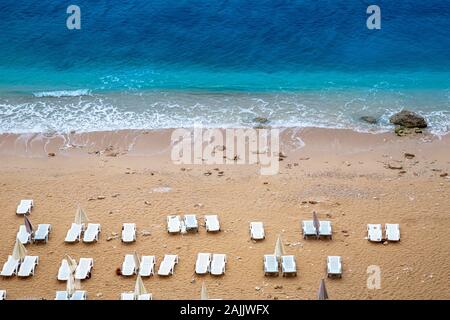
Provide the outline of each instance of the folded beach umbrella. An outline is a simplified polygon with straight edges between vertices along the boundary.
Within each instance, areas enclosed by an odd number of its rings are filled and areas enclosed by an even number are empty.
[[[320,227],[320,223],[316,213],[317,212],[313,211],[313,224],[316,230],[316,235],[319,236]]]
[[[143,283],[142,279],[140,275],[138,275],[136,281],[134,293],[136,297],[137,296],[144,294],[147,294],[147,291]]]
[[[24,224],[26,229],[29,234],[32,234],[33,230],[33,227],[29,219],[25,214],[24,217]]]
[[[208,300],[208,295],[206,287],[204,282],[202,282],[201,292],[200,296],[200,300]]]
[[[282,236],[278,235],[277,241],[276,243],[274,255],[279,259],[281,259],[281,256],[284,255],[284,251],[285,252],[281,237]]]
[[[75,216],[75,221],[73,221],[77,224],[80,224],[87,223],[89,220],[84,210],[79,206],[78,205]]]
[[[140,259],[136,251],[135,250],[133,256],[135,263],[136,267],[139,267],[140,265]]]
[[[326,291],[325,283],[324,279],[321,279],[320,285],[318,293],[318,300],[327,300],[328,298],[327,289]]]
[[[77,267],[77,263],[75,259],[71,258],[70,256],[66,254],[64,259],[68,262],[69,268],[72,274],[73,273],[74,273]]]
[[[27,251],[25,247],[20,241],[16,239],[16,240],[13,251],[12,256],[15,260],[23,260],[27,253]]]
[[[70,274],[66,283],[66,290],[69,295],[72,295],[75,291],[75,284],[74,275],[72,274]]]

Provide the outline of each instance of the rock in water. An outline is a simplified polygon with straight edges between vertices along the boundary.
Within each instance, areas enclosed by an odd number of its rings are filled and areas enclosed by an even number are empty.
[[[427,123],[424,117],[421,116],[413,112],[406,110],[402,110],[401,112],[397,113],[390,117],[390,122],[394,124],[402,126],[408,128],[426,128],[428,124]]]
[[[377,118],[376,118],[372,116],[363,116],[359,119],[370,124],[376,124],[378,122]]]
[[[267,123],[270,121],[267,118],[263,117],[257,117],[253,119],[253,121],[258,123],[263,124]]]

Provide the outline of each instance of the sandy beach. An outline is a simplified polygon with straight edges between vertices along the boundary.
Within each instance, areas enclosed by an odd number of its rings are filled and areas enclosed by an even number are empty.
[[[198,299],[203,280],[211,298],[234,299],[316,299],[320,279],[325,278],[327,255],[341,255],[343,262],[343,279],[325,279],[330,299],[450,299],[450,232],[450,177],[450,136],[439,137],[421,133],[398,138],[394,133],[373,134],[331,129],[285,129],[282,134],[281,150],[286,157],[281,159],[279,175],[261,176],[258,165],[174,165],[170,158],[170,130],[103,132],[57,136],[1,134],[0,139],[0,205],[2,224],[0,235],[0,264],[4,263],[12,250],[19,225],[23,223],[23,218],[14,214],[20,199],[33,199],[36,205],[29,218],[33,224],[50,223],[53,227],[48,244],[28,244],[28,254],[38,255],[40,260],[34,276],[24,279],[16,277],[0,279],[0,289],[7,290],[8,299],[54,298],[56,290],[65,290],[65,284],[56,279],[61,260],[66,253],[77,259],[90,256],[95,260],[92,278],[81,282],[81,289],[88,291],[88,299],[118,299],[121,292],[134,290],[135,277],[126,278],[115,274],[125,255],[137,251],[139,255],[156,255],[158,266],[165,254],[178,254],[180,260],[174,275],[166,278],[153,276],[143,281],[155,299]],[[200,218],[209,213],[219,214],[222,232],[208,235],[202,225],[198,234],[169,235],[166,230],[166,215],[194,213]],[[278,233],[282,237],[286,253],[297,256],[298,277],[265,277],[263,271],[263,255],[273,253]],[[99,242],[94,244],[65,244],[64,238],[74,216],[78,204],[85,209],[91,222],[100,223],[102,228]],[[225,275],[220,277],[194,275],[195,256],[200,252],[225,253],[228,259]],[[365,237],[367,223],[400,223],[401,241],[397,243],[370,243]],[[331,220],[333,227],[333,240],[302,239],[301,220],[310,219],[315,210],[320,219]],[[125,245],[118,239],[106,240],[113,233],[120,233],[122,223],[135,222],[138,230],[137,242]],[[367,268],[370,264],[381,267],[381,289],[367,289]],[[250,240],[248,228],[251,221],[263,221],[267,239],[256,242]]]

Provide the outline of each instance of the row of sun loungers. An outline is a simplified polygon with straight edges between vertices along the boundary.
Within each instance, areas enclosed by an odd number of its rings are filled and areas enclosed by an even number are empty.
[[[179,215],[171,215],[167,217],[167,230],[169,234],[183,233],[191,231],[198,232],[199,228],[198,223],[196,215],[184,215],[182,219]],[[220,225],[219,220],[217,215],[205,215],[204,217],[206,232],[216,232],[220,231]]]
[[[313,236],[319,238],[323,236],[324,237],[328,237],[332,240],[332,229],[331,222],[329,221],[319,221],[319,229],[318,231],[316,227],[313,220],[305,220],[307,221],[302,221],[302,226],[303,238],[305,239],[308,237]]]
[[[37,242],[42,241],[46,243],[48,242],[49,236],[51,229],[51,225],[49,224],[39,224],[37,229],[34,233],[29,233],[26,228],[24,224],[19,226],[19,230],[17,234],[17,238],[21,243],[25,245],[32,242]]]
[[[198,253],[195,268],[195,273],[201,275],[208,273],[212,274],[217,276],[225,274],[226,265],[227,261],[225,254]]]
[[[379,242],[383,241],[383,237],[382,226],[381,224],[368,224],[367,227],[368,236],[368,240],[372,242]],[[388,241],[400,241],[400,231],[399,224],[385,224],[385,239]]]
[[[56,300],[87,300],[87,293],[86,291],[78,290],[71,294],[71,295],[66,291],[56,291],[55,301]]]
[[[131,254],[126,254],[122,265],[121,272],[123,276],[131,276],[138,273],[142,277],[148,277],[154,274],[154,269],[156,262],[155,256],[141,256],[140,261],[136,261],[135,255]]]
[[[23,261],[18,260],[14,259],[14,257],[10,255],[7,260],[2,269],[0,275],[6,277],[10,277],[16,275],[20,277],[28,277],[34,275],[35,269],[39,262],[39,256],[25,256]]]
[[[150,293],[137,295],[137,296],[133,293],[135,292],[124,292],[126,293],[121,293],[121,300],[152,300],[152,294]]]
[[[296,276],[297,274],[296,264],[295,257],[291,255],[286,256],[281,256],[281,272],[283,276],[292,275]],[[279,261],[276,255],[264,255],[264,273],[267,277],[267,275],[277,275],[278,277],[279,271]]]
[[[83,234],[83,242],[88,243],[97,242],[99,238],[99,235],[101,231],[101,227],[100,224],[89,223],[85,231],[82,224],[72,223],[71,227],[68,231],[65,240],[65,242],[69,243],[78,242],[81,240],[82,232]]]

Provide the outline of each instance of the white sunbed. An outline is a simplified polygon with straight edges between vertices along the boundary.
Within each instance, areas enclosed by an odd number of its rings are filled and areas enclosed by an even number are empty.
[[[399,224],[385,224],[385,229],[386,239],[389,241],[400,241],[400,231]]]
[[[35,242],[39,241],[43,241],[46,243],[48,242],[49,234],[51,230],[51,225],[49,224],[39,224],[37,229],[34,234],[33,241]]]
[[[14,257],[10,255],[8,258],[7,262],[4,264],[0,275],[5,277],[9,277],[17,274],[20,262],[20,261],[13,258]]]
[[[186,231],[194,231],[198,232],[198,222],[196,216],[197,215],[191,214],[193,215],[185,215],[184,218],[184,226],[185,224]]]
[[[261,240],[265,239],[265,235],[263,223],[261,222],[251,222],[250,225],[250,231],[251,239],[256,240]]]
[[[331,240],[332,238],[332,229],[331,222],[329,221],[319,221],[319,238],[320,236],[329,237]]]
[[[69,295],[67,291],[56,291],[55,298],[54,300],[69,300]]]
[[[214,254],[212,255],[211,266],[210,271],[211,275],[220,275],[225,274],[225,268],[227,260],[226,259],[226,255],[224,254]]]
[[[211,258],[211,254],[209,253],[198,253],[195,268],[195,273],[198,274],[205,274],[210,271]]]
[[[136,224],[134,223],[124,223],[122,227],[122,242],[126,243],[130,243],[136,241]]]
[[[382,229],[381,224],[368,224],[367,226],[368,236],[368,240],[374,242],[381,242],[382,240]]]
[[[6,293],[6,290],[0,290],[0,300],[6,300],[6,295],[7,297]]]
[[[29,243],[31,243],[32,236],[26,229],[25,225],[20,225],[19,228],[19,230],[17,234],[17,238],[21,243],[25,245]]]
[[[296,263],[295,258],[293,255],[290,255],[286,256],[282,256],[281,259],[282,272],[282,276],[291,275],[292,275],[296,276],[297,274]]]
[[[142,256],[139,268],[139,275],[142,277],[148,277],[152,275],[154,275],[154,269],[156,261],[156,260],[155,256]]]
[[[339,256],[328,256],[327,259],[327,277],[334,276],[342,277],[342,268],[341,257]]]
[[[181,221],[179,216],[170,215],[172,216],[167,216],[167,229],[168,233],[180,233],[181,231]]]
[[[78,280],[83,280],[89,278],[90,278],[91,273],[94,263],[92,258],[80,258],[79,263],[75,271],[75,279]]]
[[[87,292],[85,291],[77,290],[71,295],[70,300],[87,300]]]
[[[98,241],[99,235],[100,231],[101,233],[101,228],[100,224],[97,224],[89,223],[86,230],[84,232],[83,238],[83,242],[88,243],[95,242],[93,241]]]
[[[18,271],[17,275],[20,277],[28,277],[34,275],[36,266],[38,265],[39,261],[39,257],[37,256],[25,256],[24,260],[20,265],[19,271]]]
[[[317,236],[316,226],[315,228],[314,223],[312,220],[304,220],[306,221],[302,221],[302,226],[303,238],[306,239],[306,237],[313,236]]]
[[[178,255],[165,255],[163,260],[159,266],[158,275],[162,276],[166,276],[173,275],[175,266],[178,262]]]
[[[277,258],[275,255],[264,255],[264,274],[267,275],[278,275],[279,273],[278,259]]]
[[[136,274],[137,270],[136,262],[133,254],[126,254],[124,260],[122,264],[121,272],[123,276],[131,276],[135,274]]]
[[[204,216],[206,231],[209,232],[216,232],[220,231],[220,225],[219,220],[217,215],[205,215],[205,218]]]
[[[22,215],[25,214],[30,214],[33,207],[34,206],[33,201],[34,200],[21,200],[16,210],[16,214]]]
[[[71,227],[68,231],[65,240],[65,242],[72,243],[76,241],[78,241],[79,242],[81,238],[81,234],[83,229],[83,225],[81,224],[72,223]]]
[[[60,281],[66,281],[68,280],[71,273],[70,267],[67,260],[65,259],[63,259],[61,263],[60,267],[58,271],[57,279]]]
[[[152,294],[150,293],[146,293],[148,294],[142,294],[137,296],[137,300],[152,300]]]
[[[121,293],[121,299],[119,300],[135,300],[136,297],[135,296],[134,292],[125,292]]]

